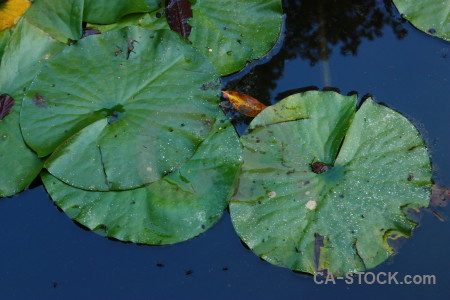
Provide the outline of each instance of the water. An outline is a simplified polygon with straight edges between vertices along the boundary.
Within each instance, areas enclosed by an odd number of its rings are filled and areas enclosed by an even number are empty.
[[[421,226],[392,259],[376,268],[374,272],[399,272],[399,276],[433,274],[437,276],[437,285],[401,285],[359,284],[348,285],[338,281],[336,285],[316,285],[312,277],[276,267],[259,259],[250,251],[244,248],[235,234],[227,211],[216,226],[201,236],[185,243],[162,247],[137,246],[108,240],[77,226],[54,206],[42,187],[38,186],[12,198],[0,198],[0,238],[2,242],[0,261],[0,294],[4,299],[12,297],[23,298],[141,298],[158,297],[166,299],[227,299],[280,299],[284,298],[307,299],[315,298],[362,299],[431,299],[435,297],[448,297],[450,290],[450,262],[448,258],[450,229],[448,222],[441,222],[429,211],[424,212]],[[256,67],[240,80],[227,83],[226,89],[246,92],[268,104],[275,102],[296,90],[315,86],[321,89],[327,87],[338,88],[344,95],[355,90],[359,95],[372,94],[377,102],[383,102],[412,119],[425,136],[433,157],[434,179],[438,184],[450,186],[450,166],[448,156],[450,146],[448,113],[450,109],[450,43],[430,37],[414,28],[408,23],[400,23],[400,17],[394,8],[389,15],[381,1],[352,0],[326,1],[297,1],[300,8],[296,9],[293,1],[288,1],[287,33],[284,45],[268,63]],[[448,208],[434,209],[448,221],[450,212]],[[240,131],[244,130],[246,118],[237,120]]]

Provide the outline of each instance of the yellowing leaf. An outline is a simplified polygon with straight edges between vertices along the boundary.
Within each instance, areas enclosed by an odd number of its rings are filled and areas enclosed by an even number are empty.
[[[227,100],[231,102],[236,110],[245,115],[250,117],[254,117],[258,115],[261,111],[268,107],[256,99],[246,94],[242,94],[234,91],[222,91],[223,97]]]
[[[31,2],[28,0],[8,0],[4,1],[0,1],[0,30],[3,30],[12,27],[31,5]]]

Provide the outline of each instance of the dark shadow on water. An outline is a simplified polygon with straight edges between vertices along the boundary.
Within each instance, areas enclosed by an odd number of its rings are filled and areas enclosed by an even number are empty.
[[[323,61],[328,61],[331,56],[338,54],[332,52],[339,48],[339,54],[345,56],[358,55],[358,49],[362,42],[382,37],[384,27],[390,27],[397,39],[402,40],[409,32],[402,26],[403,21],[390,0],[319,0],[315,1],[283,0],[283,7],[286,14],[286,28],[283,46],[279,51],[268,63],[254,67],[244,77],[228,82],[225,77],[226,90],[232,90],[251,95],[265,104],[271,104],[271,91],[277,87],[277,81],[281,78],[284,71],[286,61],[298,58],[308,61],[311,66]]]

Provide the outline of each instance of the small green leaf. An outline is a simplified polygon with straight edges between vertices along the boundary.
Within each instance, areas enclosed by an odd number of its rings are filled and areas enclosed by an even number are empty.
[[[84,0],[84,14],[83,19],[85,22],[101,24],[109,24],[115,22],[124,16],[133,13],[149,12],[159,8],[158,3],[161,1],[155,0],[125,0],[127,1],[119,0]]]
[[[121,240],[137,243],[162,245],[180,242],[190,239],[206,231],[218,221],[227,205],[227,201],[232,192],[236,180],[242,156],[240,143],[234,128],[222,113],[210,134],[200,146],[192,157],[182,168],[147,186],[128,191],[112,192],[92,192],[78,189],[65,184],[46,172],[42,174],[43,181],[48,192],[57,205],[71,218],[99,234]]]
[[[191,157],[198,146],[209,133],[219,109],[219,80],[212,65],[201,53],[190,46],[178,35],[168,30],[155,31],[134,27],[128,27],[121,30],[91,36],[66,49],[49,61],[33,82],[25,96],[21,113],[21,127],[25,142],[43,158],[59,147],[47,161],[45,166],[49,172],[63,181],[78,188],[101,191],[133,189],[158,180],[166,174],[176,170]]]
[[[220,76],[224,76],[241,70],[250,61],[261,58],[273,48],[280,35],[282,24],[282,6],[280,0],[247,1],[225,0],[221,1],[203,0],[198,0],[192,5],[193,15],[188,24],[192,27],[188,39],[192,42],[192,46],[198,49],[208,57],[216,68]],[[151,29],[170,28],[164,17],[171,19],[166,15],[169,11],[160,9],[149,14],[143,15],[127,16],[116,24],[104,26],[95,26],[101,31],[118,29],[130,25],[135,25]]]
[[[394,3],[399,11],[402,15],[402,17],[409,21],[418,29],[426,33],[440,38],[445,40],[450,41],[450,0],[393,0]]]
[[[0,32],[0,62],[1,64],[2,55],[3,57],[4,50],[10,38],[11,34],[11,30],[10,29],[6,29],[1,31]]]
[[[189,39],[195,47],[205,54],[212,62],[221,76],[227,75],[240,70],[250,61],[261,58],[273,48],[280,35],[282,23],[282,5],[280,0],[241,1],[231,0],[214,1],[210,0],[197,0],[193,6],[193,17],[189,23],[192,27]]]
[[[88,26],[95,28],[102,32],[106,32],[123,28],[127,26],[138,26],[144,28],[155,30],[168,29],[167,23],[165,19],[161,16],[163,9],[157,10],[159,11],[148,13],[137,13],[128,15],[122,18],[116,23],[104,25],[93,24],[89,23]]]
[[[29,22],[63,43],[67,43],[70,40],[77,40],[81,38],[84,0],[39,0],[34,3],[27,11],[24,16]]]
[[[29,23],[26,19],[22,19],[17,25],[4,51],[0,67],[0,94],[7,94],[13,98],[14,104],[11,111],[0,122],[0,197],[13,195],[26,188],[39,173],[42,167],[42,163],[35,153],[27,147],[23,139],[19,125],[19,114],[22,102],[24,91],[30,84],[32,80],[40,69],[43,62],[63,49],[65,45],[51,38],[42,31]]]
[[[107,24],[116,22],[121,18],[126,15],[134,13],[149,12],[158,9],[158,0],[55,0],[39,0],[28,10],[24,16],[28,21],[41,29],[60,41],[66,43],[72,40],[79,40],[82,35],[82,23],[85,22],[101,24]]]
[[[250,125],[248,133],[240,138],[244,147],[244,161],[238,189],[230,204],[230,210],[233,223],[240,237],[257,255],[274,264],[299,271],[312,273],[325,269],[336,275],[373,268],[394,253],[387,240],[401,236],[408,237],[416,224],[407,218],[407,210],[427,206],[430,200],[431,170],[428,152],[418,131],[403,115],[367,99],[356,113],[356,96],[343,96],[333,92],[308,92],[289,97],[261,112]],[[294,110],[300,118],[296,120],[293,116]],[[283,113],[287,119],[282,120]]]

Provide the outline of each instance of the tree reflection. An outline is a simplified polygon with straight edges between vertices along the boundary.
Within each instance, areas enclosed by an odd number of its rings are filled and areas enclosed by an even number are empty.
[[[270,104],[270,91],[276,88],[277,80],[282,76],[286,60],[294,59],[299,57],[308,61],[312,65],[329,59],[335,49],[339,49],[341,55],[357,55],[360,44],[365,40],[372,40],[382,36],[382,31],[385,26],[391,27],[396,37],[400,40],[406,36],[407,31],[402,25],[402,21],[395,8],[390,0],[284,0],[283,5],[286,16],[286,31],[284,43],[280,51],[268,63],[254,67],[250,72],[240,79],[229,82],[226,89],[250,94],[266,104]]]

